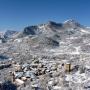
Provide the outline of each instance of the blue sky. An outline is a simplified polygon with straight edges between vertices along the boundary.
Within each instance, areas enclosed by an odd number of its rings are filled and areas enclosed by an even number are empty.
[[[78,21],[82,24],[87,25],[85,26],[90,26],[90,0],[0,0],[0,31],[9,29],[14,30],[23,30],[23,29],[25,26],[37,24],[44,23],[50,20],[58,22],[62,22],[68,19],[74,19]]]

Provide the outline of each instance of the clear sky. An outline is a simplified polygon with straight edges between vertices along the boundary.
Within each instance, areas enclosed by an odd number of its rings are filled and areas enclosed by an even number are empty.
[[[44,23],[50,20],[58,22],[62,22],[68,19],[74,19],[78,21],[82,24],[87,25],[85,26],[90,26],[90,0],[0,0],[0,31],[9,29],[14,30],[23,30],[23,29],[25,26],[37,24]]]

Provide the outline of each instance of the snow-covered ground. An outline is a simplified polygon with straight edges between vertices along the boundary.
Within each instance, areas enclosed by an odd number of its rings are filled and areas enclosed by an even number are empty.
[[[81,53],[79,51],[80,50],[80,46],[77,47],[74,47],[76,49],[76,51],[70,52],[65,50],[65,47],[63,47],[64,49],[61,49],[61,47],[60,48],[56,48],[56,49],[50,49],[50,50],[47,50],[48,52],[51,52],[54,53],[54,55],[59,55],[59,54],[71,54],[71,55],[77,54],[77,55]],[[64,50],[65,50],[65,51]]]
[[[86,32],[86,34],[90,34],[90,32],[86,30],[82,29],[81,28],[81,32],[85,34]]]

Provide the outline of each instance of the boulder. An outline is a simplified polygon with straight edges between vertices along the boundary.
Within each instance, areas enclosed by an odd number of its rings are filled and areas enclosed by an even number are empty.
[[[37,68],[38,66],[38,64],[32,64],[31,67],[33,68]]]
[[[24,81],[23,81],[19,79],[15,79],[15,84],[18,86],[24,85],[25,84]]]
[[[36,75],[32,72],[30,71],[28,71],[23,75],[27,78],[36,79]]]
[[[23,74],[25,73],[21,72],[16,72],[15,74],[15,78],[19,78],[23,77]]]
[[[59,86],[53,86],[53,90],[61,90],[61,87]]]
[[[1,64],[0,67],[0,69],[8,68],[12,65],[10,64]]]
[[[16,61],[13,61],[10,63],[15,64],[16,64]]]
[[[22,65],[22,69],[27,68],[31,67],[30,66],[30,64],[26,63]]]
[[[44,66],[41,62],[39,65],[38,63],[38,68],[43,68]]]
[[[54,81],[52,80],[48,82],[48,86],[53,86],[54,85]]]
[[[46,69],[44,68],[38,68],[37,73],[37,75],[42,75],[46,73]]]
[[[25,77],[21,77],[21,80],[26,81],[28,79]]]
[[[26,67],[25,67],[23,70],[23,72],[26,72],[30,69]]]
[[[18,64],[14,65],[15,72],[16,71],[22,71],[22,66]]]
[[[39,64],[39,60],[34,60],[34,64],[35,63]]]
[[[52,71],[56,71],[57,69],[56,65],[53,65],[51,68]]]

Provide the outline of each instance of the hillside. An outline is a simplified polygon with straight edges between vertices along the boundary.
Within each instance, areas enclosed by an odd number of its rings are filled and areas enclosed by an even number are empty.
[[[90,71],[90,60],[89,62],[90,56],[90,28],[87,27],[81,24],[74,20],[68,20],[62,23],[57,23],[52,21],[42,24],[30,26],[25,27],[21,32],[13,31],[10,30],[5,32],[2,36],[1,40],[5,40],[5,42],[0,43],[0,65],[4,64],[8,64],[12,66],[10,67],[6,67],[6,66],[0,69],[0,81],[4,82],[5,77],[9,77],[9,72],[6,71],[14,72],[15,76],[15,80],[20,79],[21,81],[23,76],[25,80],[26,77],[30,78],[23,82],[27,85],[24,88],[21,84],[18,88],[18,90],[34,90],[29,88],[41,88],[36,90],[87,90],[88,87],[89,89],[89,85],[88,84],[90,80],[90,75],[89,77]],[[68,63],[70,63],[73,69],[72,70],[69,74],[65,72],[65,68],[66,67],[62,66]],[[18,66],[22,67],[20,68],[18,67],[19,70],[15,69],[15,65]],[[15,84],[16,85],[19,83]]]

